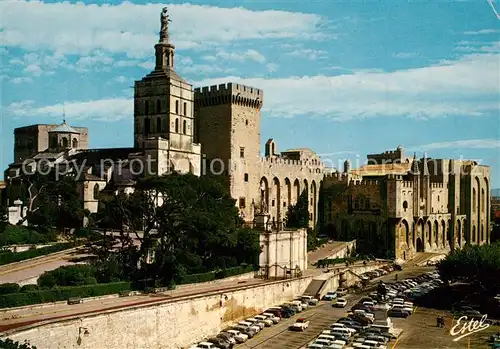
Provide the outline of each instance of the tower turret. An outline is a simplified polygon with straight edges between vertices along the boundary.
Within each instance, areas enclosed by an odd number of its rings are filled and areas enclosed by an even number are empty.
[[[343,172],[345,173],[349,173],[351,169],[351,164],[349,159],[346,159],[344,163],[344,170]]]

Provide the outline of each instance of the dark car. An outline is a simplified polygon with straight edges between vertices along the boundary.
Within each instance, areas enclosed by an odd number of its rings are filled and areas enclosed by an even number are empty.
[[[225,332],[221,332],[215,337],[220,338],[230,343],[231,347],[230,345],[231,348],[235,345],[233,344],[235,341],[230,334]]]
[[[391,309],[389,312],[389,316],[394,317],[406,318],[407,317],[410,315],[409,313],[400,309]]]
[[[207,340],[207,342],[212,343],[221,349],[231,349],[233,345],[227,341],[219,337],[214,337],[216,338],[211,338]]]

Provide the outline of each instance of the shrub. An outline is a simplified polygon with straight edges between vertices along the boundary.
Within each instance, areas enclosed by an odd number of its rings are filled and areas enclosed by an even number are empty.
[[[21,287],[20,292],[31,292],[39,290],[39,286],[35,284],[29,284]]]
[[[15,253],[10,251],[0,252],[0,265],[3,265],[15,262],[17,262],[53,253],[58,252],[78,246],[78,243],[73,242],[69,243],[62,243],[36,249],[31,249],[26,251],[20,252]]]
[[[6,308],[45,303],[68,300],[69,298],[82,297],[80,298],[101,296],[111,294],[116,294],[125,291],[131,291],[131,286],[129,282],[118,282],[116,283],[100,284],[79,286],[59,287],[55,287],[49,290],[41,290],[29,292],[15,293],[0,295],[0,308]]]
[[[3,294],[16,293],[20,291],[20,286],[16,283],[3,283],[5,284],[0,284],[0,294]]]
[[[37,244],[44,243],[53,242],[57,240],[57,234],[54,232],[48,232],[43,234],[32,229],[22,226],[7,225],[5,229],[0,236],[0,246],[5,246],[19,244]]]
[[[94,276],[95,270],[93,267],[85,264],[81,264],[75,265],[62,266],[57,269],[45,272],[40,276],[37,283],[40,287],[51,288],[55,286],[78,286],[90,284],[96,284],[97,282]]]
[[[13,340],[6,338],[8,339],[0,339],[0,348],[5,349],[37,349],[36,347],[29,344],[29,342],[25,341],[24,343],[14,342]]]

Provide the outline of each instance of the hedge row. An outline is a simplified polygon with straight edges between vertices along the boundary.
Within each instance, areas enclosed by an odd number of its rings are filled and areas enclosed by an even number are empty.
[[[71,298],[78,298],[93,297],[119,293],[125,291],[131,291],[131,286],[129,282],[117,282],[115,283],[100,284],[79,286],[55,287],[49,290],[42,290],[30,292],[13,293],[0,295],[0,308],[6,308],[61,301],[65,301]]]
[[[350,263],[355,261],[359,259],[360,258],[353,257],[349,257],[347,258],[341,258],[327,259],[323,259],[319,260],[316,262],[316,266],[320,268],[323,267],[337,264],[346,263],[346,262]]]
[[[244,265],[231,268],[208,272],[206,273],[186,275],[178,282],[179,285],[183,284],[187,284],[207,282],[225,278],[246,273],[251,272],[256,270],[256,267],[252,265]]]
[[[0,252],[0,265],[3,265],[15,262],[17,262],[49,254],[69,249],[77,246],[81,244],[74,242],[70,242],[68,243],[61,243],[37,249],[31,249],[26,251],[20,252],[13,252],[9,250],[7,251]]]

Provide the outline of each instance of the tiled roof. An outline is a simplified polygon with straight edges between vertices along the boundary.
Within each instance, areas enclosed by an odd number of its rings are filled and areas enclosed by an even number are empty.
[[[63,122],[62,124],[53,129],[48,132],[51,133],[72,133],[79,134],[79,132],[77,131],[66,123],[67,122]]]

